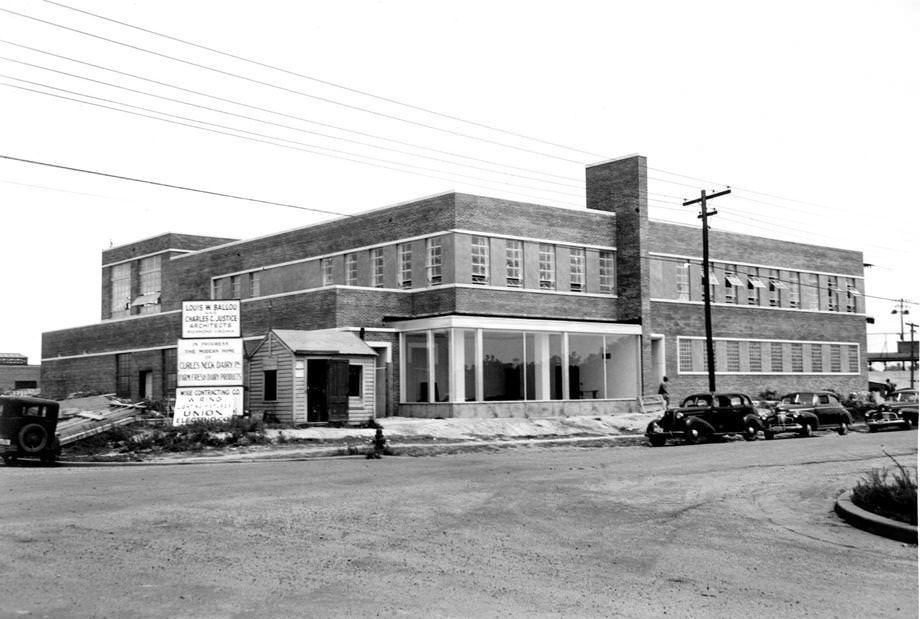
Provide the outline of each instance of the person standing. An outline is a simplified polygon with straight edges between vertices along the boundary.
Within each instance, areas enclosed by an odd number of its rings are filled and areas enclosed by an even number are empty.
[[[665,406],[668,407],[670,401],[669,392],[667,386],[668,379],[667,376],[664,376],[659,386],[658,394],[662,396],[665,402]]]

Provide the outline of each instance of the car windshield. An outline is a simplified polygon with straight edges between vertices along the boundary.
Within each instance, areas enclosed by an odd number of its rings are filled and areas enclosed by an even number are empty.
[[[893,396],[892,400],[898,402],[918,402],[918,392],[915,390],[911,391],[906,391],[896,392]]]
[[[813,399],[813,394],[809,393],[792,393],[784,396],[781,400],[781,404],[811,404]]]
[[[707,395],[695,395],[687,398],[682,402],[682,407],[689,408],[700,408],[709,407],[711,403],[710,397]]]

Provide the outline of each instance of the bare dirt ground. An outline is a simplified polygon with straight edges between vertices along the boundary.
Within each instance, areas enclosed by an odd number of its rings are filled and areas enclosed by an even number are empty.
[[[268,616],[722,616],[917,617],[917,548],[851,528],[832,514],[833,499],[870,468],[889,464],[881,445],[911,467],[917,464],[917,432],[892,432],[691,446],[599,448],[512,448],[495,453],[416,458],[342,458],[300,462],[100,467],[13,467],[1,469],[0,540],[2,589],[0,616],[205,617]]]

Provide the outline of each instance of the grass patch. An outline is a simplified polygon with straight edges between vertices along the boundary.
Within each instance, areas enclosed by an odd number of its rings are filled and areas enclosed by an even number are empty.
[[[910,471],[889,454],[884,452],[896,464],[897,469],[893,472],[885,468],[872,470],[854,487],[852,500],[854,504],[861,508],[876,514],[913,525],[917,526],[917,476],[915,470],[912,478]]]

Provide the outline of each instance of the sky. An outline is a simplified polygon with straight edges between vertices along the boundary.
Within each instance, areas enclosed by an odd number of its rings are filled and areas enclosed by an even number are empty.
[[[920,1],[623,2],[609,1],[316,2],[0,0],[0,155],[286,204],[277,206],[161,187],[0,158],[0,261],[5,289],[0,299],[0,352],[18,352],[39,363],[42,332],[97,323],[101,314],[101,251],[166,232],[247,239],[451,190],[584,209],[584,167],[589,164],[638,152],[648,158],[651,218],[698,226],[697,209],[680,202],[730,185],[733,193],[718,200],[712,228],[863,251],[866,281],[869,348],[894,350],[901,322],[920,319],[917,177],[920,139]],[[890,314],[904,298],[908,315]]]

